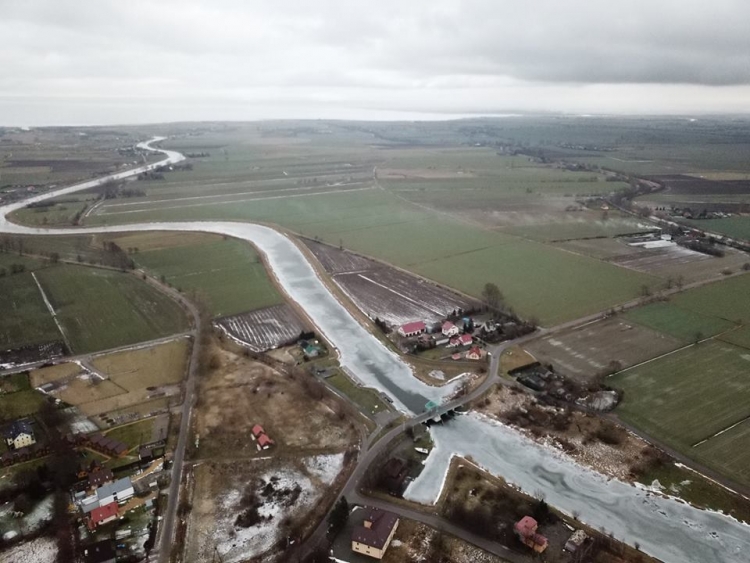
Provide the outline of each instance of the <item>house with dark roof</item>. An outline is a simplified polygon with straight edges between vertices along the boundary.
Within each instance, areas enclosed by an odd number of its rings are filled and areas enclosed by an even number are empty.
[[[116,553],[114,543],[110,540],[105,540],[83,547],[83,563],[116,563]]]
[[[16,450],[33,445],[36,441],[31,425],[28,421],[22,420],[16,420],[5,430],[5,440],[7,445],[10,450]]]
[[[382,559],[398,528],[399,520],[396,514],[375,508],[365,507],[363,524],[354,528],[352,532],[352,551],[369,556],[379,560]]]
[[[114,481],[114,477],[113,473],[110,469],[99,467],[89,473],[87,478],[88,480],[88,486],[91,488],[97,488],[107,483]]]

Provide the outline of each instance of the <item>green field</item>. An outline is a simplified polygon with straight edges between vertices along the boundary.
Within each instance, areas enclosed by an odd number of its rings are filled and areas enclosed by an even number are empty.
[[[135,448],[141,444],[152,442],[152,435],[154,423],[154,419],[146,419],[142,421],[117,427],[105,433],[107,437],[117,440],[125,444],[130,448]]]
[[[618,374],[609,381],[624,392],[624,399],[617,411],[620,417],[688,455],[698,458],[708,465],[746,483],[750,481],[737,472],[736,452],[750,450],[750,435],[740,429],[712,439],[715,434],[750,416],[750,355],[747,350],[722,342],[712,341],[700,344]],[[705,439],[710,439],[698,448],[692,447]]]
[[[61,336],[45,304],[37,286],[30,272],[0,278],[0,336],[0,350],[5,350],[32,344],[56,340],[60,340]]]
[[[340,372],[326,379],[327,382],[336,388],[353,401],[362,407],[364,411],[372,415],[387,411],[388,409],[384,402],[380,399],[376,391],[369,388],[359,386],[353,383],[350,378]]]
[[[0,422],[15,419],[36,413],[45,401],[45,395],[31,388],[26,372],[3,377],[0,381]]]
[[[283,302],[281,296],[272,283],[257,253],[248,243],[234,239],[212,238],[208,241],[191,245],[142,251],[134,256],[138,265],[158,276],[164,275],[168,283],[187,293],[195,291],[205,300],[214,316],[224,316],[269,306]]]
[[[660,302],[629,310],[624,316],[634,322],[675,337],[687,343],[691,343],[697,339],[707,338],[728,330],[736,326],[733,322],[718,317],[705,315],[691,310],[682,308],[672,302]]]
[[[746,216],[733,216],[733,217],[722,219],[712,219],[687,221],[685,222],[696,228],[712,232],[723,234],[732,238],[742,239],[750,242],[750,217]],[[747,201],[747,195],[743,201]]]
[[[156,210],[124,216],[110,215],[92,217],[96,222],[117,220],[138,221],[217,218],[222,219],[274,222],[306,235],[372,256],[411,270],[466,292],[478,296],[484,284],[490,281],[497,283],[513,307],[525,317],[536,317],[546,324],[553,324],[607,308],[638,296],[642,284],[657,286],[658,278],[500,233],[480,228],[417,208],[381,190],[374,189],[360,192],[175,209]]]
[[[132,275],[112,271],[68,265],[58,266],[37,271],[37,276],[61,323],[72,348],[76,354],[111,348],[156,338],[184,331],[188,326],[186,315],[178,304]]]

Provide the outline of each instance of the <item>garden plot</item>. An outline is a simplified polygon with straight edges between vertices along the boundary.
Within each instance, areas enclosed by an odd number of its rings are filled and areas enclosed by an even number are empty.
[[[610,362],[617,362],[620,369],[624,368],[676,349],[683,344],[677,339],[631,322],[625,321],[620,318],[612,318],[593,323],[561,333],[538,339],[524,347],[537,359],[544,363],[550,363],[559,371],[578,380],[588,380],[615,365]]]
[[[285,542],[290,535],[297,536],[306,525],[315,520],[309,515],[322,500],[343,467],[343,456],[328,456],[323,460],[315,457],[303,459],[301,463],[287,462],[283,464],[267,458],[241,463],[220,464],[212,462],[202,464],[195,469],[195,489],[188,531],[187,562],[209,561],[216,549],[225,563],[244,561],[264,555],[264,561],[273,558],[281,542]]]
[[[217,320],[216,324],[232,338],[241,342],[256,352],[261,352],[295,342],[303,331],[305,331],[305,327],[288,305],[283,304],[260,309],[250,312],[224,317]]]
[[[457,309],[466,309],[477,306],[477,302],[420,278],[346,251],[309,240],[303,240],[320,261],[326,271],[334,276],[334,280],[352,300],[356,306],[372,319],[379,318],[394,326],[399,326],[412,320],[423,320],[427,322],[438,322]]]

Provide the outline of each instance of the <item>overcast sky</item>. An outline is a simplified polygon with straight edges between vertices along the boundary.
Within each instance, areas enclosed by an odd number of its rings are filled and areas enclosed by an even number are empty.
[[[750,113],[750,0],[313,0],[0,0],[0,125],[136,123],[183,120],[235,120],[281,118],[348,118],[381,119],[442,118],[466,115],[545,111],[577,113]]]

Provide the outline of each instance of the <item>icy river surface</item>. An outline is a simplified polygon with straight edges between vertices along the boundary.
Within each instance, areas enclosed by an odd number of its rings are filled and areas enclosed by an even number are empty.
[[[689,506],[604,477],[580,466],[550,449],[543,448],[515,431],[475,415],[459,417],[444,426],[432,426],[435,446],[422,473],[407,489],[407,497],[425,503],[433,503],[439,496],[451,456],[469,456],[483,467],[532,494],[542,493],[550,504],[568,513],[578,513],[581,519],[597,528],[603,528],[631,544],[638,541],[644,551],[669,563],[747,563],[750,559],[750,528],[722,515],[695,509]],[[249,223],[204,221],[152,223],[72,229],[47,229],[26,227],[6,221],[6,215],[26,204],[96,186],[108,180],[111,176],[90,181],[0,208],[0,232],[45,235],[146,231],[201,231],[231,236],[249,241],[263,253],[281,287],[299,305],[339,352],[342,365],[359,380],[388,394],[402,411],[420,414],[428,401],[439,402],[454,390],[449,387],[437,388],[424,385],[412,375],[407,365],[362,327],[328,290],[302,252],[289,238],[274,229]],[[165,163],[175,163],[185,159],[180,153],[161,150],[166,156],[165,161],[116,174],[115,178],[126,178]],[[143,142],[142,148],[153,149]]]
[[[555,450],[537,444],[513,429],[480,415],[472,414],[455,418],[444,425],[432,425],[431,432],[435,445],[420,476],[410,484],[404,496],[410,500],[426,504],[434,504],[440,495],[451,458],[455,456],[469,457],[478,465],[533,495],[541,493],[549,504],[569,514],[578,514],[580,519],[598,529],[604,528],[618,539],[626,541],[632,545],[637,541],[643,551],[668,563],[747,563],[750,550],[750,527],[718,513],[699,510],[673,499],[663,497],[616,480],[609,479],[576,463]]]

